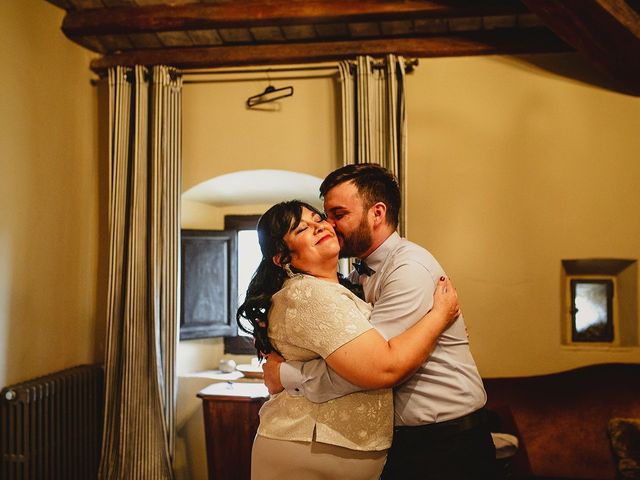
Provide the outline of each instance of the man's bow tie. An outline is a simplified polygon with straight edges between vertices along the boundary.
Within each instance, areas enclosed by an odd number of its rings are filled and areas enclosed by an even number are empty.
[[[361,260],[357,260],[352,264],[359,275],[365,275],[370,276],[372,275],[376,272],[368,266],[364,261]]]

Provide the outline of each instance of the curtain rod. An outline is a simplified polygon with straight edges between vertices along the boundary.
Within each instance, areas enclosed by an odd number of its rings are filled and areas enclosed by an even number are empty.
[[[302,76],[288,75],[276,77],[279,80],[287,80],[305,78],[326,78],[334,76],[339,70],[338,65],[295,67],[283,67],[236,69],[226,68],[183,70],[175,69],[171,69],[169,73],[170,77],[174,80],[179,77],[187,77],[204,75],[249,74],[257,74],[266,73],[268,78],[269,73],[286,73],[300,71],[329,71],[330,73],[311,74]],[[235,78],[231,79],[221,79],[183,80],[183,84],[216,83],[251,81],[257,80],[254,78]],[[98,85],[103,77],[98,78],[90,80],[92,86]],[[129,71],[125,74],[130,81],[133,77],[133,73]]]
[[[208,69],[180,71],[179,74],[183,76],[183,84],[223,83],[227,82],[250,81],[254,81],[254,78],[214,79],[196,79],[190,80],[186,78],[193,76],[209,75],[242,74],[266,74],[268,76],[272,73],[280,74],[307,71],[326,72],[299,76],[292,75],[278,76],[277,80],[288,80],[302,78],[323,78],[335,76],[338,71],[338,65],[326,65],[324,66],[286,67],[259,68],[237,69]]]
[[[339,70],[338,64],[329,64],[325,65],[315,65],[283,67],[267,67],[240,69],[236,68],[222,68],[184,70],[176,69],[169,72],[172,78],[179,76],[185,77],[204,75],[243,74],[276,73],[283,73],[301,71],[332,71],[334,72]],[[406,73],[411,73],[419,64],[419,58],[404,58]],[[207,83],[219,83],[236,81],[240,80],[219,80],[209,79],[207,80],[185,80],[182,82],[186,84]],[[385,58],[373,58],[373,68],[379,69],[384,67]],[[301,78],[320,78],[332,76],[334,73],[319,75],[310,75]],[[94,86],[99,83],[99,79],[91,79],[90,83]],[[299,77],[279,77],[279,79],[295,79]],[[353,66],[357,65],[355,60],[347,60]]]
[[[338,70],[338,65],[327,65],[325,66],[316,66],[294,67],[275,67],[271,68],[267,67],[260,68],[240,69],[215,69],[181,70],[180,72],[183,76],[200,75],[230,74],[255,73],[287,72],[300,71],[325,70]]]
[[[330,64],[326,65],[316,65],[284,67],[268,67],[241,69],[224,69],[226,68],[210,69],[178,70],[176,73],[185,77],[204,75],[245,74],[257,74],[284,73],[302,71],[330,71],[334,72],[339,70],[338,64]],[[405,67],[407,73],[411,73],[419,63],[418,58],[411,58],[409,59],[404,59]],[[202,83],[232,81],[230,80],[184,80],[184,83]],[[373,68],[379,69],[384,67],[385,59],[373,59]],[[323,75],[308,77],[310,78],[319,78],[333,75],[333,73]],[[347,61],[353,66],[357,63],[352,60]]]

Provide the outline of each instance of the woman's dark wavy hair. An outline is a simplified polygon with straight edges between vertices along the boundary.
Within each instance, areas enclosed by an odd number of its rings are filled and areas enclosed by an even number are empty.
[[[274,294],[281,289],[284,282],[288,277],[284,269],[274,264],[273,257],[279,254],[281,265],[291,262],[291,253],[284,239],[285,235],[300,223],[303,206],[316,213],[321,214],[316,208],[302,201],[294,200],[276,204],[267,210],[260,218],[257,225],[257,234],[262,254],[262,258],[248,286],[244,302],[238,309],[236,316],[239,328],[243,331],[253,335],[259,357],[274,350],[268,338],[268,312],[271,305],[271,299]]]
[[[298,226],[301,220],[303,207],[319,215],[324,216],[319,210],[307,203],[297,200],[292,200],[279,203],[271,207],[260,218],[257,225],[257,233],[262,255],[261,262],[254,273],[247,289],[245,300],[237,311],[236,318],[239,328],[254,337],[258,358],[275,350],[268,339],[268,313],[271,306],[272,296],[281,289],[288,276],[284,269],[273,262],[273,256],[280,255],[280,264],[284,265],[291,262],[291,252],[283,238],[287,233]],[[362,297],[361,287],[352,284],[339,276],[340,282],[355,293]],[[306,273],[292,267],[293,273]]]

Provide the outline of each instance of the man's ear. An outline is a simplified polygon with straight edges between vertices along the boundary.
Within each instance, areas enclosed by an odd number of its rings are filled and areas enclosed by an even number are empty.
[[[387,209],[386,205],[382,202],[376,202],[371,208],[373,215],[374,225],[378,225],[386,223],[386,215]]]

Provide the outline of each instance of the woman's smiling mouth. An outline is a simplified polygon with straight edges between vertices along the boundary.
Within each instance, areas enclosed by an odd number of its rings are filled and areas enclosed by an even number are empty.
[[[332,235],[328,233],[328,234],[325,235],[316,242],[316,245],[321,243],[328,239],[332,238]]]

